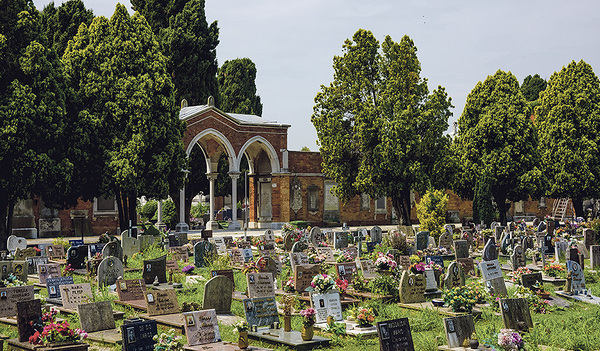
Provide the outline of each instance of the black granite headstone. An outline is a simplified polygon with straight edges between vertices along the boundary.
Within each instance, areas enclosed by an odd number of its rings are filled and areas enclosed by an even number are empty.
[[[166,264],[166,254],[158,258],[149,260],[143,260],[143,278],[146,284],[152,284],[155,280],[158,276],[158,283],[167,283]]]
[[[443,257],[441,256],[426,256],[425,259],[426,259],[426,263],[434,262],[435,263],[443,268],[444,268],[444,264]]]
[[[77,269],[81,269],[85,268],[85,260],[87,256],[88,252],[88,245],[79,245],[81,246],[70,247],[67,251],[67,264],[70,264],[72,268]]]
[[[156,342],[153,340],[153,336],[157,334],[157,322],[153,320],[144,320],[138,318],[125,321],[121,327],[122,337],[122,351],[154,351],[154,346]]]
[[[400,318],[381,322],[377,322],[377,329],[379,337],[381,351],[414,351],[414,346],[408,318]]]
[[[55,298],[60,299],[61,297],[59,286],[61,285],[74,284],[73,277],[71,276],[64,276],[66,277],[47,278],[47,283],[48,297],[51,298]]]

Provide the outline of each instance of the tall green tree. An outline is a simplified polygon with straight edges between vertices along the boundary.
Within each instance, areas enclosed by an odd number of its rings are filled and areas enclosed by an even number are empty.
[[[130,17],[123,5],[118,4],[110,20],[104,17],[96,17],[90,26],[82,25],[74,40],[70,42],[63,58],[68,78],[81,103],[80,119],[86,120],[94,127],[90,146],[99,157],[100,171],[97,177],[99,194],[117,197],[121,229],[128,228],[130,219],[135,225],[137,196],[144,195],[151,198],[165,198],[170,190],[180,188],[183,181],[183,169],[187,167],[181,138],[185,127],[178,117],[174,96],[174,87],[166,68],[166,59],[161,53],[155,37],[145,19],[137,13]]]
[[[447,122],[450,115],[451,101],[443,87],[439,87],[430,94],[425,79],[420,78],[421,66],[416,54],[417,48],[407,35],[397,44],[388,35],[381,46],[370,31],[359,29],[350,40],[346,40],[343,46],[343,55],[334,57],[334,81],[328,86],[323,86],[315,98],[314,112],[311,119],[317,131],[323,163],[323,172],[336,181],[335,194],[345,201],[360,193],[367,193],[374,198],[385,196],[390,198],[401,223],[410,224],[410,190],[424,191],[427,187],[435,183],[434,178],[443,176],[435,173],[449,145],[449,139],[443,135],[448,126]]]
[[[482,179],[485,170],[493,197],[500,215],[501,222],[506,225],[507,200],[513,201],[526,200],[529,195],[535,195],[541,187],[542,178],[539,168],[538,139],[533,123],[529,117],[529,111],[527,103],[521,92],[518,81],[512,73],[499,70],[492,76],[488,76],[484,82],[478,82],[469,95],[463,113],[458,121],[459,131],[453,142],[453,150],[458,170],[455,179],[454,189],[461,197],[473,199],[476,186]]]
[[[539,150],[543,172],[550,180],[546,195],[555,198],[572,198],[575,211],[578,216],[585,217],[583,211],[583,200],[589,197],[598,198],[600,194],[598,183],[600,176],[600,161],[598,157],[600,150],[600,82],[590,65],[582,60],[576,63],[575,60],[559,71],[552,74],[549,80],[547,89],[540,94],[541,103],[537,110],[536,124],[540,139]]]
[[[62,140],[65,135],[67,94],[68,89],[65,83],[63,67],[53,51],[42,45],[41,23],[39,14],[31,1],[13,0],[4,3],[0,11],[0,169],[0,249],[6,249],[6,240],[11,230],[12,209],[18,200],[28,198],[36,194],[42,196],[46,204],[50,206],[60,202],[72,178],[73,164],[69,159]]]
[[[535,74],[534,76],[528,75],[524,80],[521,86],[521,90],[524,96],[527,101],[533,101],[538,100],[540,93],[546,89],[547,84],[545,80],[538,75],[540,74]]]
[[[218,71],[218,79],[220,99],[221,100],[220,109],[230,113],[236,113],[251,114],[261,116],[263,107],[260,97],[256,95],[257,91],[255,82],[257,71],[255,64],[248,58],[239,58],[229,61],[225,61]]]
[[[82,0],[69,0],[56,7],[53,1],[45,6],[41,14],[43,31],[48,41],[48,45],[52,47],[61,58],[67,47],[68,41],[72,39],[77,34],[79,26],[83,23],[89,26],[94,17],[92,9],[86,9]]]
[[[218,68],[216,53],[216,48],[219,42],[218,36],[219,32],[216,20],[209,26],[206,20],[204,0],[189,0],[180,12],[174,12],[169,19],[169,26],[160,30],[160,38],[162,50],[167,58],[167,68],[171,76],[176,89],[176,101],[185,99],[192,105],[205,104],[209,96],[215,97],[215,106],[220,107],[220,97],[218,93],[218,85],[216,76]]]
[[[131,3],[134,10],[139,12],[143,16],[145,17],[152,29],[155,35],[159,36],[161,29],[169,27],[169,19],[181,12],[181,11],[189,0],[131,0]]]

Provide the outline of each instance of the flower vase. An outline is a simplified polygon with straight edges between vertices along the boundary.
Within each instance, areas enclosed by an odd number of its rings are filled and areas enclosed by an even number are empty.
[[[291,330],[291,315],[284,315],[284,332],[290,332]]]
[[[302,340],[307,341],[313,340],[312,339],[314,335],[314,326],[303,326],[301,333]]]
[[[246,331],[242,331],[244,332],[239,332],[238,345],[239,348],[241,349],[245,349],[249,346],[248,337],[248,332]]]

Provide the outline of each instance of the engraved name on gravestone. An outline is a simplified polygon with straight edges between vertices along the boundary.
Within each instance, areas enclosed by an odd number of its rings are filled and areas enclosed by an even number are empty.
[[[37,256],[33,257],[27,257],[26,260],[28,263],[28,274],[37,274],[38,272],[38,266],[42,264],[48,264],[48,258],[46,257]]]
[[[273,258],[269,256],[261,256],[257,261],[257,267],[259,272],[262,273],[270,273],[274,276],[272,277],[277,277],[281,272],[281,267],[282,269],[280,262],[278,262]],[[274,257],[278,258],[277,256]]]
[[[455,240],[454,243],[455,257],[456,259],[469,257],[469,245],[467,241],[468,240]]]
[[[514,247],[514,248],[513,252],[510,257],[512,270],[515,271],[520,267],[524,267],[526,264],[523,257],[524,253],[524,252],[521,245],[517,243]]]
[[[215,309],[217,314],[227,313],[231,313],[231,305],[234,286],[232,281],[224,275],[217,275],[210,279],[205,285],[203,299],[203,309]]]
[[[88,249],[87,245],[79,245],[81,246],[71,247],[67,250],[67,264],[70,264],[72,268],[77,269],[81,269],[85,268],[85,261],[88,256]]]
[[[153,336],[157,334],[157,322],[153,320],[148,320],[137,319],[133,320],[128,320],[121,326],[122,344],[123,351],[154,351],[154,346],[156,342],[153,340]]]
[[[259,327],[264,326],[272,326],[275,322],[279,323],[279,318],[277,310],[275,298],[273,297],[264,297],[266,298],[244,299],[243,302],[247,324],[251,326],[255,325]]]
[[[488,261],[497,260],[498,258],[498,253],[497,248],[495,243],[495,239],[491,238],[490,238],[485,245],[483,249],[483,252],[482,257],[483,261]]]
[[[475,329],[474,328],[473,316],[474,315],[470,314],[460,316],[447,318],[443,318],[445,332],[448,342],[448,346],[451,348],[457,348],[462,347],[465,339],[469,340],[471,336]]]
[[[508,294],[506,287],[506,285],[503,277],[499,277],[501,278],[497,278],[486,280],[484,282],[484,286],[486,290],[487,291],[494,296],[507,296]]]
[[[231,259],[231,262],[234,264],[239,264],[244,262],[244,260],[240,249],[234,248],[231,249],[227,251]]]
[[[334,232],[334,249],[339,249],[346,248],[348,245],[348,233],[346,232]]]
[[[67,276],[65,277],[47,278],[46,283],[49,298],[57,299],[61,298],[59,286],[63,285],[67,285],[75,283],[72,276]]]
[[[275,296],[275,293],[273,281],[273,275],[270,273],[246,273],[247,287],[248,298],[253,298]]]
[[[326,293],[322,293],[310,292],[311,307],[316,310],[316,323],[327,323],[327,316],[333,316],[335,321],[343,321],[342,309],[339,292],[337,290],[333,290]]]
[[[424,294],[426,290],[426,278],[421,274],[413,274],[408,271],[403,271],[400,282],[399,289],[399,297],[401,303],[411,303],[422,302],[426,300]]]
[[[89,333],[98,331],[115,329],[115,324],[111,302],[112,301],[101,301],[99,302],[81,304],[77,306],[81,327],[82,329]]]
[[[94,302],[90,284],[88,283],[82,283],[80,284],[75,284],[63,285],[59,286],[61,293],[62,304],[64,308],[71,309],[76,309],[79,304]]]
[[[567,271],[571,273],[571,291],[573,295],[577,295],[582,294],[586,287],[584,273],[579,263],[574,261],[566,261]]]
[[[453,237],[451,233],[446,231],[440,235],[438,246],[438,247],[447,249],[448,250],[452,250],[453,244]]]
[[[448,269],[446,275],[444,279],[444,287],[449,290],[453,288],[465,285],[465,276],[461,265],[454,261],[449,264]]]
[[[17,318],[18,340],[21,342],[27,342],[30,336],[34,335],[36,330],[32,324],[32,321],[36,322],[41,319],[42,315],[41,307],[41,303],[39,299],[34,300],[22,301],[16,303],[16,308],[17,312],[16,316]]]
[[[161,256],[161,257],[149,260],[143,260],[143,272],[142,276],[146,284],[152,284],[158,276],[158,283],[167,283],[166,266],[166,255]]]
[[[374,264],[372,260],[360,260],[360,266],[363,273],[363,277],[366,279],[372,279],[376,278],[376,272],[377,272]]]
[[[146,291],[145,296],[148,307],[148,315],[152,316],[170,314],[174,314],[179,313],[179,306],[175,289],[167,289],[165,290],[156,290]]]
[[[309,287],[311,283],[314,276],[320,273],[320,265],[304,265],[302,266],[297,266],[294,272],[294,286],[295,290],[299,292],[303,292],[307,288]]]
[[[298,265],[308,265],[309,263],[308,255],[306,253],[302,252],[290,252],[289,255],[290,263],[292,270]]]
[[[335,257],[333,251],[330,247],[317,247],[316,249],[319,255],[320,254],[324,254],[325,256],[325,262],[328,263],[335,263]]]
[[[93,244],[89,244],[88,247],[88,256],[89,258],[93,258],[95,257],[97,253],[102,254],[102,250],[105,245],[105,243],[97,243]]]
[[[32,300],[34,299],[34,285],[28,285],[26,286],[12,287],[4,288],[0,288],[0,317],[11,317],[17,315],[17,308],[16,306],[17,302]]]
[[[441,256],[426,256],[425,258],[425,262],[429,264],[429,263],[433,262],[438,265],[444,268],[444,264],[443,257]]]
[[[414,347],[410,327],[408,318],[402,318],[398,319],[390,320],[379,322],[376,325],[378,333],[381,351],[414,351]]]
[[[245,248],[241,250],[242,252],[242,256],[245,263],[247,263],[253,261],[253,256],[252,249],[248,248]]]
[[[357,269],[356,262],[346,262],[344,263],[336,263],[335,266],[336,270],[337,278],[342,280],[346,279],[351,286],[352,282],[352,275],[357,272]]]
[[[30,247],[23,249],[17,248],[15,254],[15,259],[18,260],[26,260],[27,257],[32,257],[37,255],[37,253],[34,247]]]
[[[185,333],[187,338],[188,344],[189,346],[208,344],[221,341],[221,339],[216,312],[213,308],[209,310],[197,311],[183,313]]]
[[[171,254],[172,259],[173,259],[177,261],[181,261],[187,263],[189,258],[188,251],[187,247],[183,246],[179,247],[171,247],[169,250]]]
[[[429,241],[429,232],[427,231],[420,231],[422,232],[418,232],[415,236],[415,244],[416,250],[423,250],[427,249]]]
[[[210,242],[214,245],[216,249],[218,254],[220,255],[225,253],[227,249],[227,246],[225,241],[223,237],[212,237],[214,238],[209,238],[209,242]]]
[[[62,275],[60,264],[56,263],[50,264],[51,263],[47,264],[42,264],[38,266],[38,270],[39,282],[42,284],[46,284],[47,280],[47,278],[54,278],[61,277]]]
[[[483,261],[479,263],[479,267],[484,281],[503,277],[499,261],[497,259],[495,260],[487,261]]]
[[[146,285],[143,279],[134,279],[122,280],[123,279],[116,281],[116,287],[118,296],[120,301],[134,301],[145,300]]]
[[[211,273],[211,277],[215,277],[218,275],[224,276],[231,280],[235,288],[234,273],[232,269],[225,269],[223,270],[212,270]]]
[[[60,245],[49,245],[45,247],[46,252],[46,256],[50,259],[60,259],[65,257],[65,255],[64,246]]]
[[[103,259],[98,267],[97,277],[98,279],[98,283],[100,287],[114,285],[118,278],[123,277],[124,273],[124,268],[122,262],[118,258],[113,256],[108,257]]]
[[[528,328],[533,328],[533,325],[530,313],[529,305],[526,298],[515,298],[511,299],[500,299],[499,303],[503,321],[505,328],[519,331]]]

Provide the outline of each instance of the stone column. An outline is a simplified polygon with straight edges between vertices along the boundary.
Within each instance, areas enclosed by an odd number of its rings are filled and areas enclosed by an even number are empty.
[[[189,227],[188,225],[185,221],[185,187],[181,189],[180,194],[180,211],[179,218],[180,222],[176,225],[176,232],[189,232]]]
[[[219,173],[206,173],[207,177],[209,181],[209,187],[210,199],[209,203],[210,205],[209,220],[206,225],[206,229],[210,230],[214,230],[218,229],[218,223],[214,219],[214,214],[215,208],[214,197],[215,199],[214,189],[215,181]]]
[[[241,229],[241,226],[237,219],[237,181],[240,176],[240,172],[230,172],[229,175],[231,179],[232,185],[231,201],[232,203],[232,220],[229,225],[229,229],[236,230]]]
[[[157,200],[157,221],[155,224],[156,227],[160,230],[165,229],[166,227],[162,220],[162,200]],[[182,218],[184,217],[179,217]]]

